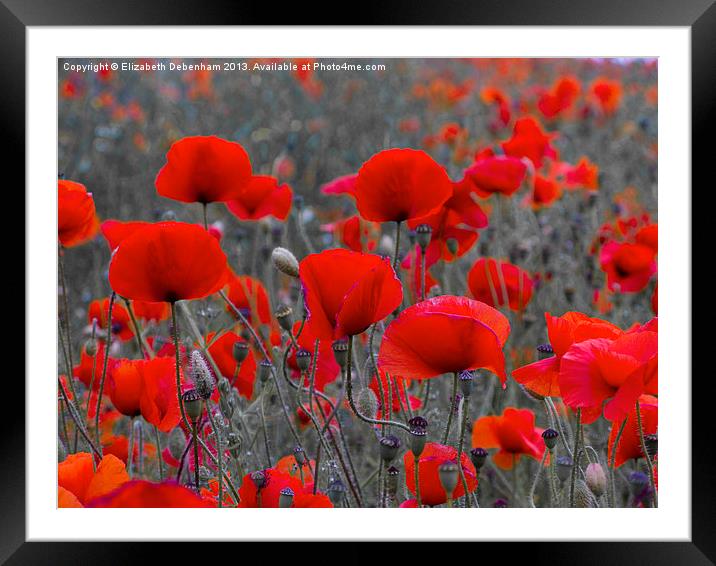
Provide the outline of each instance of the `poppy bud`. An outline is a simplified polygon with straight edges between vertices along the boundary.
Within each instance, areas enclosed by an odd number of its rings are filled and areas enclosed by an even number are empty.
[[[304,465],[307,460],[306,454],[302,447],[299,446],[295,447],[293,452],[295,460],[299,467]]]
[[[419,458],[424,449],[427,438],[427,433],[428,421],[423,417],[419,416],[415,416],[408,421],[410,436],[410,448],[415,458]]]
[[[231,394],[231,385],[226,378],[222,377],[218,383],[218,388],[222,396],[227,397]]]
[[[311,362],[311,352],[306,349],[300,349],[296,354],[296,363],[300,371],[303,372],[307,371],[309,369]]]
[[[473,464],[478,471],[483,467],[488,456],[488,451],[481,447],[477,447],[470,451],[470,457]]]
[[[358,393],[355,400],[357,408],[361,414],[375,420],[378,410],[378,401],[376,395],[370,388],[364,386]]]
[[[391,462],[396,457],[401,444],[400,439],[393,435],[388,435],[380,438],[380,453],[381,457],[386,464]]]
[[[293,325],[292,309],[287,305],[282,305],[277,309],[275,313],[275,317],[282,329],[287,332],[291,332]]]
[[[86,354],[92,357],[96,355],[97,351],[97,343],[96,339],[92,338],[88,339],[85,345],[85,350]]]
[[[644,436],[645,443],[647,452],[650,458],[652,459],[657,455],[658,451],[658,434],[650,434]]]
[[[280,491],[279,500],[279,508],[289,508],[292,506],[294,497],[294,491],[289,487],[285,487]]]
[[[586,483],[589,488],[594,494],[595,496],[599,497],[606,492],[607,484],[607,480],[606,475],[602,467],[599,463],[590,463],[587,467],[585,473],[586,479]]]
[[[554,352],[553,348],[550,344],[546,343],[547,344],[541,344],[536,347],[537,353],[538,351],[538,356],[540,360],[548,358],[554,355]]]
[[[299,264],[294,254],[287,249],[282,247],[275,247],[271,254],[271,257],[274,267],[279,271],[291,277],[298,278],[299,272]],[[297,201],[294,197],[294,203]]]
[[[469,398],[474,384],[474,379],[473,372],[468,370],[464,370],[459,375],[459,381],[462,394],[464,398]]]
[[[190,360],[191,366],[191,378],[195,389],[202,399],[206,400],[210,398],[215,386],[215,382],[213,374],[200,351],[194,350],[191,354]]]
[[[333,350],[335,359],[341,369],[345,369],[347,363],[347,359],[348,345],[347,340],[338,340],[333,343]]]
[[[456,463],[449,461],[451,462],[446,462],[439,466],[438,473],[441,484],[448,496],[451,496],[457,486],[458,478],[458,467]]]
[[[335,506],[339,505],[343,499],[345,495],[346,489],[343,483],[340,479],[334,479],[329,485],[327,491],[328,496],[332,504]]]
[[[262,384],[266,382],[270,376],[272,371],[272,364],[269,360],[265,359],[259,363],[259,369],[258,373],[259,379]]]
[[[426,249],[430,243],[432,231],[432,227],[428,224],[419,224],[416,229],[416,236],[417,242],[421,249],[424,254]]]
[[[203,407],[203,400],[200,394],[194,389],[190,389],[182,394],[182,402],[187,416],[192,423],[196,423],[201,416]]]
[[[580,508],[594,508],[598,506],[595,496],[584,481],[578,478],[575,485],[575,507]]]
[[[562,482],[566,481],[570,476],[573,463],[572,457],[566,456],[561,456],[556,459],[556,470],[558,478]]]
[[[389,495],[394,496],[397,492],[399,475],[399,471],[396,467],[392,466],[387,469],[386,475],[386,490]]]
[[[240,455],[241,447],[241,439],[239,435],[234,431],[230,431],[227,435],[227,442],[229,447],[228,449],[230,454],[233,458],[238,460]]]
[[[240,364],[247,358],[249,351],[249,346],[248,342],[242,341],[236,341],[233,346],[233,356],[235,361]]]
[[[222,396],[219,401],[220,409],[223,415],[230,419],[233,415],[235,409],[235,405],[233,397]]]
[[[255,471],[250,474],[250,478],[253,482],[257,489],[259,490],[266,486],[267,482],[267,477],[265,471]]]
[[[542,433],[542,437],[547,448],[551,451],[556,445],[559,434],[556,430],[550,428],[546,428]]]
[[[459,244],[457,240],[453,238],[448,238],[446,242],[446,244],[447,248],[451,255],[453,255],[453,256],[457,254],[459,248]]]

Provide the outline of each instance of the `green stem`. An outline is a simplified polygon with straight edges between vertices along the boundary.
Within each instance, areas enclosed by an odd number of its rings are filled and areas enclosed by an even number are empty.
[[[422,508],[422,503],[420,491],[419,474],[419,467],[420,457],[416,457],[414,460],[414,473],[415,487],[416,503],[418,508]]]
[[[180,350],[178,336],[178,325],[175,302],[171,302],[172,326],[172,333],[175,350],[175,360],[176,386],[178,402],[183,423],[187,429],[191,429],[193,425],[189,421],[186,415],[182,398],[181,371]],[[196,440],[195,443],[195,452],[196,454]]]
[[[534,498],[534,494],[536,490],[537,485],[548,454],[548,450],[544,450],[543,456],[532,483],[530,489],[528,496],[528,500],[530,507],[535,508]]]
[[[99,425],[101,409],[101,404],[108,365],[111,343],[111,331],[112,327],[111,323],[113,307],[116,296],[116,292],[113,292],[110,298],[108,309],[108,313],[107,334],[104,355],[103,371],[101,376],[96,409],[95,424],[95,430],[97,441],[100,451],[102,450],[101,445],[99,429]]]
[[[651,487],[653,494],[653,501],[652,503],[654,507],[658,506],[658,497],[654,473],[653,464],[650,456],[648,453],[645,441],[643,429],[640,405],[639,401],[637,399],[636,406],[636,410],[637,424],[641,448],[647,463]]]
[[[445,430],[443,436],[442,444],[446,445],[448,441],[449,436],[453,418],[453,414],[455,411],[455,404],[457,395],[457,391],[459,379],[457,372],[453,372],[453,383],[448,417]]]
[[[580,445],[581,429],[582,425],[581,420],[581,408],[578,408],[576,415],[576,432],[574,438],[573,464],[570,485],[570,508],[575,508],[575,489],[579,466],[580,454],[581,449]]]
[[[164,478],[163,459],[162,454],[161,439],[158,427],[154,426],[155,437],[155,441],[157,449],[158,462],[158,466],[160,482],[164,482]]]
[[[612,508],[616,507],[616,488],[614,470],[617,447],[619,443],[627,422],[627,418],[625,418],[620,426],[612,446],[611,455],[609,462],[610,488],[610,499],[611,497],[610,505]]]
[[[197,422],[192,422],[191,426],[193,442],[194,462],[194,479],[195,489],[198,494],[200,492],[199,483],[199,464],[198,453],[199,455],[198,445]],[[208,446],[207,451],[208,453]]]
[[[395,248],[393,262],[393,267],[397,272],[397,268],[399,261],[400,242],[401,226],[402,223],[400,221],[396,223],[396,227]]]

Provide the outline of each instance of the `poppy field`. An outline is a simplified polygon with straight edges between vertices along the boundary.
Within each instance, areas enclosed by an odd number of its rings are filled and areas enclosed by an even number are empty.
[[[118,60],[118,70],[98,60],[59,60],[57,446],[59,507],[402,507],[645,508],[658,507],[657,60],[599,59],[324,59]]]

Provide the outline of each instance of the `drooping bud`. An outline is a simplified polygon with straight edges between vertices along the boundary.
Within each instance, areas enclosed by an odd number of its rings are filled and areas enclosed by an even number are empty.
[[[224,397],[228,397],[231,393],[231,385],[229,381],[223,376],[218,383],[218,388],[223,398]]]
[[[271,252],[271,257],[274,267],[279,271],[291,277],[298,278],[299,274],[299,263],[293,253],[287,249],[282,247],[277,247]]]
[[[190,375],[195,389],[200,396],[205,400],[210,399],[215,387],[215,382],[213,374],[202,353],[198,350],[193,350],[190,357],[191,371]]]
[[[273,368],[272,363],[267,359],[265,359],[260,362],[259,367],[258,373],[259,381],[263,384],[268,380],[271,375],[272,369]]]
[[[345,495],[346,491],[345,485],[343,483],[340,479],[334,479],[329,485],[327,489],[327,493],[331,503],[335,506],[339,505],[342,501]]]
[[[306,464],[307,460],[306,454],[302,447],[296,446],[294,449],[293,454],[297,464],[300,467]]]
[[[229,453],[233,458],[238,460],[241,452],[241,437],[235,431],[230,431],[227,435],[227,440]]]
[[[457,253],[459,248],[459,244],[457,240],[454,238],[448,238],[446,242],[446,244],[447,248],[451,255],[455,256]]]
[[[607,478],[603,468],[599,463],[590,463],[587,467],[585,473],[586,479],[586,483],[589,488],[594,494],[595,496],[599,497],[606,492],[607,484]]]
[[[426,443],[428,422],[424,417],[419,416],[415,416],[408,421],[410,436],[410,448],[415,458],[419,458],[423,451]]]
[[[290,306],[286,305],[281,305],[275,312],[275,317],[282,329],[287,332],[291,332],[293,325],[293,321],[292,310]]]
[[[392,435],[388,435],[380,438],[380,454],[383,461],[387,464],[394,460],[398,452],[401,445],[400,439],[396,436]]]
[[[439,466],[438,473],[441,484],[448,496],[451,496],[457,485],[459,474],[459,470],[456,462],[448,461]]]
[[[376,396],[372,389],[365,387],[358,392],[356,399],[356,406],[361,414],[375,420],[378,409],[378,401]]]
[[[580,508],[596,508],[598,504],[595,496],[584,481],[583,479],[578,479],[575,484],[575,507]]]
[[[559,434],[555,429],[548,428],[543,431],[542,436],[543,439],[547,448],[551,451],[556,445]]]
[[[279,508],[289,508],[292,506],[294,497],[294,491],[289,487],[285,487],[280,491],[279,500]]]
[[[201,416],[203,408],[203,400],[200,394],[194,389],[190,389],[182,394],[182,403],[187,416],[190,422],[195,423],[198,421]]]
[[[338,340],[333,343],[333,350],[335,359],[341,369],[345,369],[347,362],[348,343],[347,340]]]
[[[233,344],[233,356],[235,361],[240,364],[247,358],[249,351],[249,346],[248,342],[244,341],[237,341]]]
[[[311,352],[306,349],[300,349],[296,354],[296,363],[300,371],[304,372],[308,370],[311,364]]]
[[[488,456],[487,450],[481,447],[476,447],[470,451],[470,459],[478,472],[484,465]]]
[[[565,455],[557,458],[556,461],[556,469],[557,475],[560,481],[563,482],[567,480],[570,477],[573,464],[573,461],[571,457]]]
[[[415,230],[417,242],[421,249],[424,254],[426,249],[430,243],[432,231],[432,227],[428,224],[419,224]]]
[[[250,474],[250,478],[253,482],[257,489],[259,490],[266,486],[267,482],[267,477],[265,471],[255,471]]]
[[[466,370],[459,373],[459,381],[462,394],[464,398],[469,398],[473,388],[474,382],[474,376],[472,371]]]

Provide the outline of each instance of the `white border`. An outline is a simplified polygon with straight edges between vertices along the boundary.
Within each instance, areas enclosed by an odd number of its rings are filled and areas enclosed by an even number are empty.
[[[276,539],[529,540],[690,540],[691,463],[690,272],[690,159],[690,28],[498,28],[494,27],[408,28],[319,28],[153,27],[45,28],[27,28],[27,275],[26,393],[27,467],[27,540]],[[56,322],[55,256],[56,252],[56,132],[57,56],[98,57],[110,57],[371,56],[375,57],[632,56],[659,57],[659,180],[663,190],[659,192],[660,250],[661,386],[660,427],[659,509],[545,510],[518,509],[442,510],[315,509],[290,512],[283,510],[113,509],[82,510],[56,508],[55,418]]]

